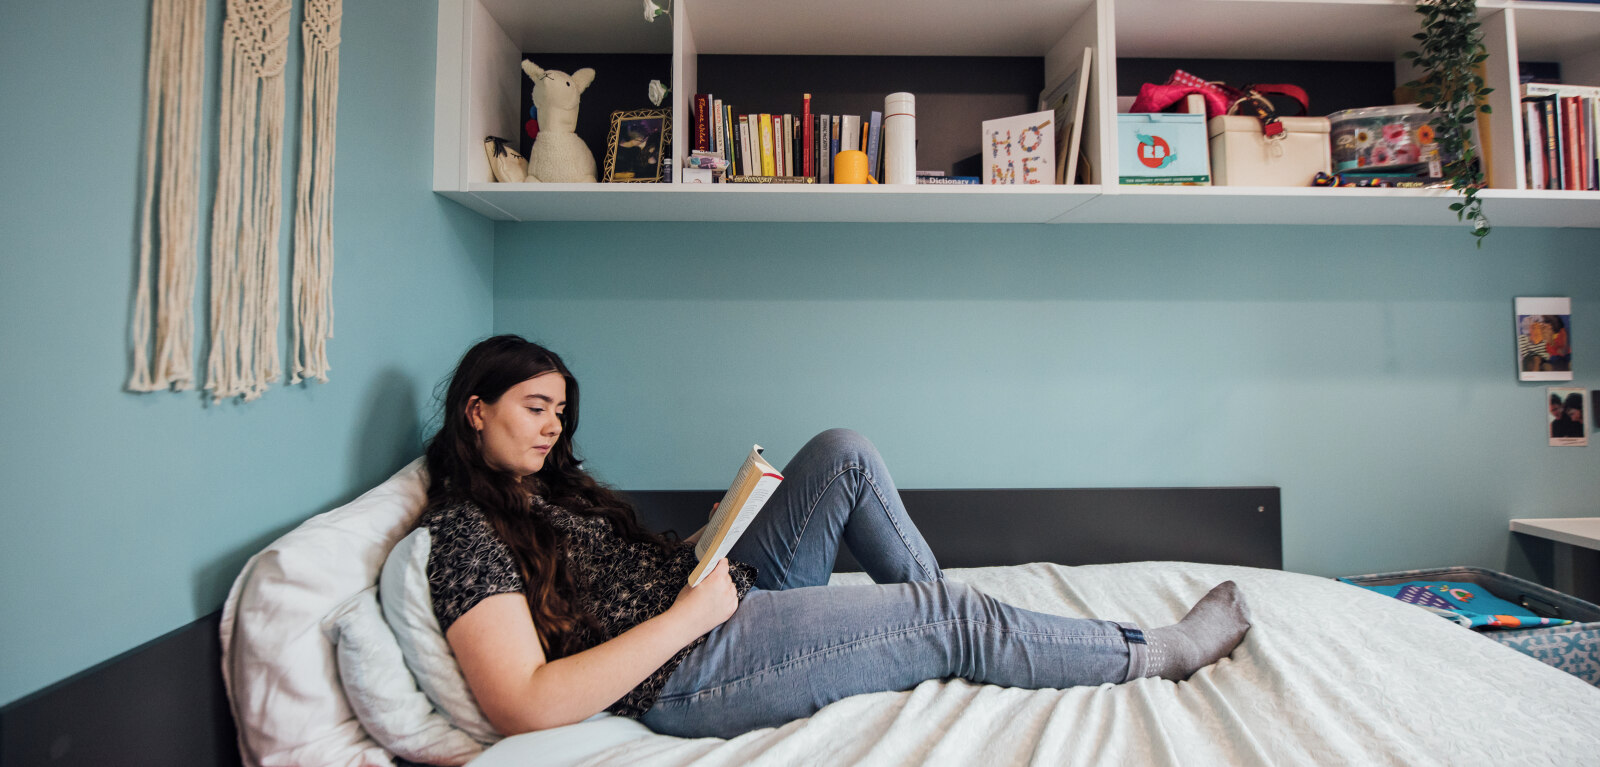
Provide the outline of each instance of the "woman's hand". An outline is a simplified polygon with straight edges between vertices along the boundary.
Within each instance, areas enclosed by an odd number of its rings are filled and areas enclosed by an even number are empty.
[[[696,587],[685,586],[679,593],[670,610],[679,612],[689,624],[697,630],[696,637],[705,634],[731,617],[738,607],[737,592],[730,575],[728,559],[722,558]]]

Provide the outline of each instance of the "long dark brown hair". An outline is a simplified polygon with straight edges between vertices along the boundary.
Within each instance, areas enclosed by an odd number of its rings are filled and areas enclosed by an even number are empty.
[[[482,510],[500,539],[508,546],[522,571],[524,591],[543,648],[549,660],[578,652],[580,629],[587,628],[597,641],[606,638],[595,619],[578,602],[573,574],[564,554],[563,536],[533,509],[535,496],[577,514],[604,518],[623,539],[655,545],[670,552],[674,538],[653,535],[640,525],[630,504],[582,470],[573,444],[579,425],[579,383],[557,354],[515,335],[500,335],[477,343],[464,355],[451,378],[443,398],[439,429],[428,443],[425,455],[430,478],[428,491],[429,509],[470,500]],[[479,438],[467,415],[467,404],[474,395],[491,406],[512,386],[548,372],[560,372],[566,383],[566,405],[560,417],[563,430],[538,473],[521,478],[490,468],[483,457]]]

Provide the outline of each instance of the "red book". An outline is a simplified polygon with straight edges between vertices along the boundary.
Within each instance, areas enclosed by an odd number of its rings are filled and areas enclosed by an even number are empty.
[[[811,112],[811,94],[805,93],[803,97],[802,150],[801,155],[803,159],[801,176],[816,176],[815,170],[814,127]]]
[[[694,98],[693,123],[694,136],[693,151],[710,151],[710,130],[709,115],[711,99],[709,94],[696,94]]]

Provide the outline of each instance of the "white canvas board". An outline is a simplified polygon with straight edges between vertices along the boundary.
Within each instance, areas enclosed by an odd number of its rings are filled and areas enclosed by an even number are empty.
[[[982,182],[986,185],[1016,185],[1053,184],[1056,178],[1055,167],[1056,146],[1055,133],[1055,115],[1052,110],[983,121],[980,148],[983,169]]]
[[[1085,47],[1081,64],[1053,87],[1041,93],[1038,104],[1039,110],[1049,110],[1054,113],[1056,125],[1056,168],[1055,179],[1057,184],[1070,185],[1076,183],[1078,173],[1076,169],[1081,144],[1090,66],[1093,58],[1093,48]]]

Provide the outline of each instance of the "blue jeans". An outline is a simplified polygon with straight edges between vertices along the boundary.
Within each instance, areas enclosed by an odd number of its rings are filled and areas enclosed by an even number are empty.
[[[815,436],[784,469],[785,480],[730,553],[730,558],[759,567],[757,584],[729,620],[709,633],[707,641],[688,656],[668,680],[657,703],[639,720],[658,733],[688,737],[729,737],[811,715],[829,703],[854,694],[909,689],[926,680],[952,677],[1019,688],[1051,688],[1118,683],[1143,676],[1147,653],[1141,633],[1129,624],[1048,615],[1006,605],[968,586],[945,580],[930,549],[907,515],[881,458],[865,437],[837,428]],[[841,540],[877,585],[826,586]]]

